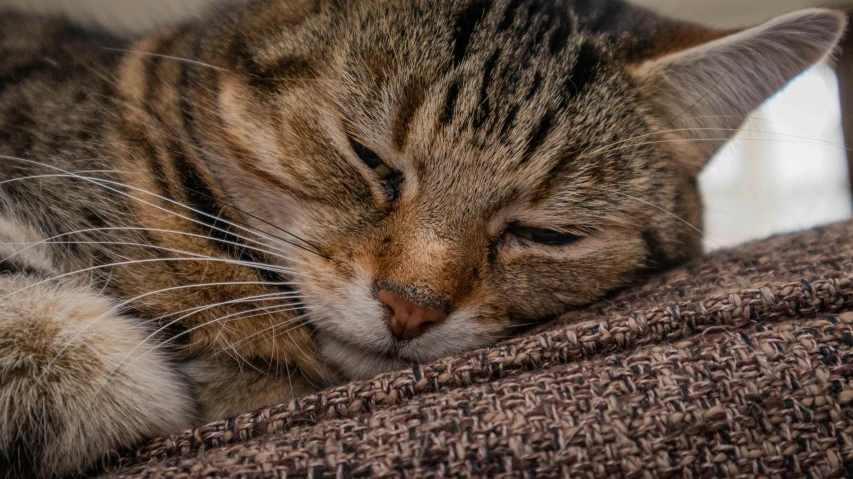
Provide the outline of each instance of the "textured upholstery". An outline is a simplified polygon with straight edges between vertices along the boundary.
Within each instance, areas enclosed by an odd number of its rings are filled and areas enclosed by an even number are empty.
[[[558,322],[494,347],[331,389],[318,394],[152,442],[121,459],[118,477],[569,477],[804,477],[841,477],[853,470],[853,222],[759,242],[709,256],[561,318]]]

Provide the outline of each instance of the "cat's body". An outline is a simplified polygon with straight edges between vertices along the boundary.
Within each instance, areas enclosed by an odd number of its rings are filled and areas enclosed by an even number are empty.
[[[0,96],[0,153],[3,157],[2,221],[3,295],[11,294],[0,313],[0,455],[0,472],[17,466],[39,478],[48,471],[84,466],[116,446],[198,423],[200,416],[222,417],[316,389],[333,376],[316,374],[324,369],[306,332],[295,330],[287,332],[293,349],[267,350],[266,363],[246,364],[228,357],[215,366],[197,360],[187,369],[187,360],[204,355],[222,357],[204,341],[194,352],[190,333],[174,338],[205,321],[273,305],[290,304],[289,298],[235,304],[193,312],[211,304],[260,295],[275,299],[293,290],[287,285],[268,286],[262,283],[287,281],[250,267],[251,250],[242,251],[239,238],[226,233],[227,226],[197,212],[142,192],[147,191],[220,214],[197,172],[175,163],[197,159],[178,103],[155,105],[161,95],[181,90],[181,64],[140,56],[124,62],[125,68],[142,68],[146,72],[121,75],[119,49],[130,48],[130,42],[84,32],[61,21],[6,15],[1,19],[3,33]],[[252,331],[210,330],[220,345],[243,346],[240,357],[258,363],[251,350],[263,350],[262,338],[273,321],[287,323],[287,313],[247,320]],[[198,390],[179,368],[191,371],[204,387]],[[185,176],[161,181],[157,177],[178,171]],[[204,395],[209,409],[202,410],[197,406]],[[303,370],[316,375],[310,383],[303,377]],[[193,262],[193,255],[213,259]],[[215,257],[242,263],[215,262]],[[182,261],[161,261],[171,257],[183,257]],[[142,295],[171,287],[157,295]]]
[[[670,22],[617,1],[264,0],[238,4],[203,22],[162,31],[135,42],[84,32],[57,20],[2,14],[0,21],[0,255],[0,396],[0,470],[11,476],[70,474],[90,466],[111,450],[148,437],[316,390],[324,385],[487,345],[523,326],[593,300],[660,267],[698,255],[700,211],[694,175],[757,104],[832,49],[844,25],[837,13],[815,10],[724,40],[725,34]],[[718,76],[736,60],[753,63],[755,72]]]

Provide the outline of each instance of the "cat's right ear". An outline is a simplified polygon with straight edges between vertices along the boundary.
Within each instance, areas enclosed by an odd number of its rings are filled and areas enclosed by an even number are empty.
[[[637,65],[633,70],[663,129],[672,132],[666,135],[680,146],[679,153],[692,175],[698,174],[707,162],[739,129],[749,114],[803,71],[823,60],[834,51],[846,27],[846,16],[838,11],[823,9],[808,9],[783,16],[759,26],[727,35],[721,33],[717,39],[671,53],[679,45],[661,45],[662,49],[670,52]]]

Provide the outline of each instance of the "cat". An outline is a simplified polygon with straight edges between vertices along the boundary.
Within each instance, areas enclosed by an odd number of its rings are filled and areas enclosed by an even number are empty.
[[[56,19],[3,12],[0,21],[0,283],[0,477],[72,477],[97,466],[108,453],[148,438],[271,404],[330,385],[482,347],[699,255],[701,210],[695,177],[753,110],[805,69],[831,55],[846,25],[842,13],[820,9],[799,11],[743,31],[719,31],[670,20],[618,0],[253,0],[228,4],[204,19],[157,31],[137,40],[116,37]]]

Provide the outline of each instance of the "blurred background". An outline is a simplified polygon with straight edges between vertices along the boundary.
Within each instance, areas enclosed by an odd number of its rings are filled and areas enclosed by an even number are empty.
[[[839,82],[835,69],[821,64],[802,75],[758,110],[733,142],[718,154],[700,178],[707,212],[704,225],[706,249],[713,250],[780,233],[794,231],[849,218],[853,213],[853,203],[839,96]],[[62,12],[80,21],[102,25],[117,31],[137,32],[199,14],[221,0],[0,0],[0,6],[13,6],[39,12]],[[667,15],[720,27],[748,26],[796,9],[826,4],[818,0],[632,0]],[[842,58],[841,79],[848,86],[841,94],[853,95],[853,60],[846,77]],[[853,46],[849,55],[853,59]]]

